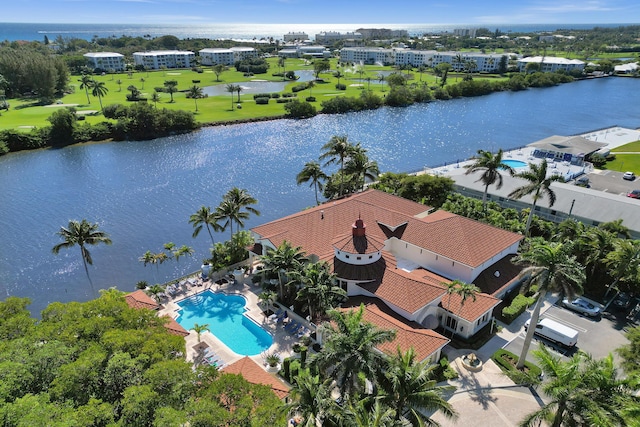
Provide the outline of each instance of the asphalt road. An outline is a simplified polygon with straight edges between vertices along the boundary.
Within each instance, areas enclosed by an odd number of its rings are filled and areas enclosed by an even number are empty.
[[[625,319],[624,314],[611,309],[606,311],[599,318],[592,318],[584,316],[554,304],[541,317],[550,318],[580,332],[576,348],[568,349],[550,342],[543,338],[534,335],[534,341],[542,343],[561,356],[570,357],[579,349],[588,353],[597,358],[602,358],[612,352],[617,360],[615,349],[629,342],[624,336],[624,332],[633,325]],[[524,343],[525,332],[523,328],[519,335],[504,348],[519,356]],[[531,351],[537,349],[537,345],[532,344],[526,360],[535,361]]]

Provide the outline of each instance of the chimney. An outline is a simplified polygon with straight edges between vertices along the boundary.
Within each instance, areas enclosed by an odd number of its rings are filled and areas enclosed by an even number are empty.
[[[365,237],[366,233],[366,226],[361,218],[358,218],[355,222],[352,227],[352,233],[353,237]]]
[[[324,210],[321,210],[320,212],[321,220],[325,219],[324,218]]]

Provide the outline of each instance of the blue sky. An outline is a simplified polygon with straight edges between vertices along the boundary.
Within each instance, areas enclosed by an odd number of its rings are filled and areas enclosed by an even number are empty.
[[[209,24],[214,23],[283,23],[298,24],[313,23],[464,24],[482,25],[487,24],[600,23],[627,23],[640,22],[640,5],[634,1],[622,0],[452,0],[211,0],[4,0],[0,14],[0,22],[71,23]]]

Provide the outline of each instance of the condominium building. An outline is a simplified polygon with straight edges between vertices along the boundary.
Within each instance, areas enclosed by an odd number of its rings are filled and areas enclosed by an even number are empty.
[[[351,63],[374,64],[379,64],[386,65],[395,64],[395,52],[393,49],[377,48],[355,47],[348,47],[340,49],[340,62]]]
[[[338,32],[330,31],[317,33],[315,37],[315,42],[319,44],[332,44],[338,41],[349,39],[361,39],[363,38],[362,34],[353,32],[342,33]]]
[[[309,36],[306,33],[302,32],[290,32],[286,34],[285,34],[283,38],[285,43],[286,42],[303,41],[309,40]]]
[[[93,68],[97,69],[106,70],[123,71],[125,68],[124,56],[122,54],[110,52],[90,52],[83,55],[93,67]]]
[[[215,65],[219,64],[228,65],[232,65],[239,61],[251,58],[255,58],[258,57],[258,53],[256,49],[251,47],[233,47],[228,49],[220,48],[210,48],[200,49],[199,54],[202,65]]]
[[[161,51],[137,52],[133,53],[134,64],[143,66],[148,69],[159,69],[163,67],[170,68],[189,68],[194,64],[195,54],[190,51],[165,50]]]
[[[363,38],[368,39],[385,39],[404,38],[408,37],[408,32],[405,30],[394,30],[383,28],[361,28],[356,30],[356,34],[357,33],[361,34]]]
[[[331,58],[331,53],[325,46],[317,45],[296,45],[294,46],[289,46],[279,51],[278,52],[278,56],[286,58],[301,58],[305,56],[309,56],[317,58]]]
[[[554,72],[562,70],[568,72],[572,70],[578,70],[583,71],[585,66],[585,62],[575,59],[570,59],[558,57],[536,56],[532,57],[528,57],[517,60],[519,71],[524,72],[528,63],[536,63],[540,64],[540,71],[545,72]]]

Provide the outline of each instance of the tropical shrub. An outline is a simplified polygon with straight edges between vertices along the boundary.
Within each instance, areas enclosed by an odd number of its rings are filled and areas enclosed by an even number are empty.
[[[535,303],[536,299],[535,297],[528,297],[519,293],[513,300],[509,306],[503,308],[502,313],[502,317],[505,322],[509,324],[514,320],[521,314],[530,306]]]
[[[292,118],[307,118],[315,116],[317,113],[316,108],[308,102],[305,102],[295,99],[286,104],[284,108],[288,116]]]
[[[270,98],[268,97],[257,97],[259,98],[254,98],[256,104],[264,105],[269,103]]]
[[[345,84],[341,83],[337,84],[336,83],[335,88],[338,90],[343,90],[343,91],[347,89],[347,86]]]

